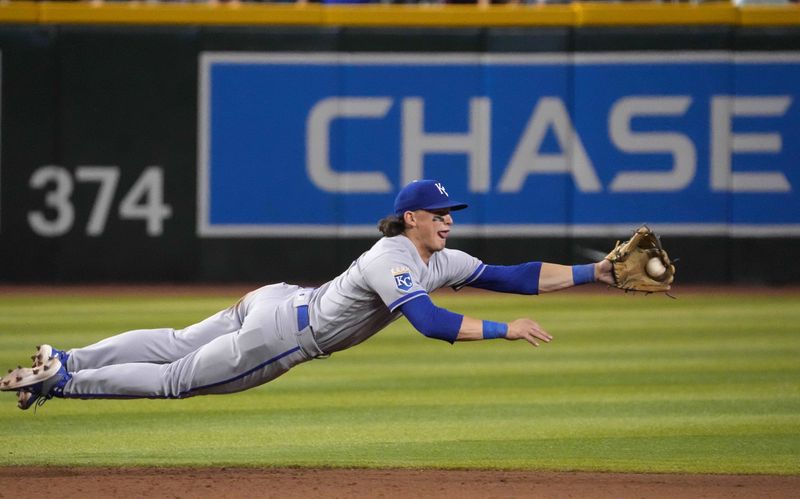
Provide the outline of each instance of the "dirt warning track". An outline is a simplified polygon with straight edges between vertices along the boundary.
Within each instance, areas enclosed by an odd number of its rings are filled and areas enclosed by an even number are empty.
[[[126,468],[0,467],[0,498],[29,498],[56,497],[63,499],[126,498],[148,499],[177,498],[412,498],[470,499],[475,498],[606,498],[610,499],[655,498],[673,499],[681,497],[715,499],[794,498],[800,488],[800,476],[746,475],[645,474],[466,470],[439,470],[306,469],[294,468],[261,469],[247,468]]]

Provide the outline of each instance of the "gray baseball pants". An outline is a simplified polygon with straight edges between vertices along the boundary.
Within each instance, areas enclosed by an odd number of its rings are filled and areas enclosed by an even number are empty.
[[[276,378],[294,366],[320,355],[309,327],[298,329],[297,299],[310,290],[281,283],[263,287],[244,296],[237,304],[198,323],[180,330],[170,329],[134,330],[111,337],[89,346],[70,350],[66,369],[73,374],[64,389],[64,398],[181,398],[204,394],[219,394],[237,392],[257,386]]]

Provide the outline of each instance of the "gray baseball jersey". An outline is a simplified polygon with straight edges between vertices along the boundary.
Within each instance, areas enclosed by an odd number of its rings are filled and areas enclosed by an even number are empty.
[[[401,315],[398,309],[402,304],[419,296],[447,286],[460,286],[477,277],[483,265],[478,259],[458,250],[446,249],[434,253],[426,266],[411,241],[405,235],[389,238],[382,238],[369,250],[363,254],[341,275],[317,289],[313,294],[309,306],[310,321],[318,343],[325,352],[339,351],[362,342],[382,329]]]
[[[401,315],[399,308],[402,304],[445,286],[460,287],[479,277],[484,266],[479,260],[461,251],[446,249],[434,253],[426,266],[410,239],[402,236],[381,239],[355,261],[344,273],[317,289],[302,288],[283,283],[266,286],[249,293],[235,305],[201,322],[180,330],[168,329],[135,330],[120,334],[84,348],[70,350],[67,368],[73,376],[64,388],[64,396],[75,398],[180,398],[203,394],[237,392],[268,382],[296,365],[326,353],[342,350],[362,342],[382,329]],[[302,324],[300,310],[307,314],[310,329]]]

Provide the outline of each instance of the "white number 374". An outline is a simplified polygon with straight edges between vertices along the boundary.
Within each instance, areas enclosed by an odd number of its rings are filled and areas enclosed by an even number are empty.
[[[29,186],[34,189],[45,189],[44,206],[49,211],[32,211],[28,213],[28,221],[31,228],[36,234],[46,237],[55,237],[65,234],[71,230],[75,222],[75,207],[71,201],[75,183],[97,183],[98,189],[85,230],[87,235],[96,237],[103,234],[115,196],[120,175],[120,168],[116,166],[78,166],[73,175],[64,167],[53,165],[39,167],[30,177]],[[146,231],[148,236],[160,236],[163,232],[164,220],[172,217],[172,207],[164,203],[164,193],[163,168],[152,166],[146,168],[117,206],[120,220],[133,220],[137,219],[146,221]]]

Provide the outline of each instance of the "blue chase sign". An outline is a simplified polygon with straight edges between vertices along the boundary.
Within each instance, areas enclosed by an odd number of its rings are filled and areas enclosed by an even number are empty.
[[[629,232],[637,223],[650,222],[663,233],[759,236],[778,233],[800,236],[800,53],[671,52],[583,54],[475,54],[205,53],[201,55],[198,145],[198,233],[205,237],[359,236],[376,235],[375,222],[390,212],[396,192],[407,182],[422,177],[441,179],[454,197],[470,204],[470,209],[454,214],[459,234],[497,236],[562,235],[607,235]]]

